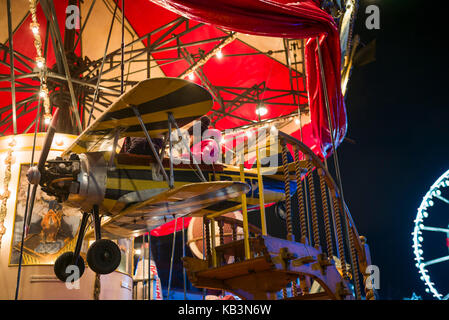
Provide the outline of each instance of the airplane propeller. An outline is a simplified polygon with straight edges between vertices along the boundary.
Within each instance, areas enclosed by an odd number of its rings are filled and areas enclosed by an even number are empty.
[[[27,235],[30,227],[32,214],[36,195],[37,188],[40,182],[43,173],[45,169],[45,165],[52,143],[54,136],[56,132],[56,126],[58,119],[59,109],[56,109],[51,122],[48,128],[45,138],[44,143],[37,166],[30,167],[26,175],[29,182],[33,187],[31,192],[31,196],[29,196],[29,202],[28,213],[26,219],[25,235]]]

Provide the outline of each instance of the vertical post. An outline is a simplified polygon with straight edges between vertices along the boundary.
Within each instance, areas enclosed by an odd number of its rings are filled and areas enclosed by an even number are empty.
[[[172,113],[168,113],[168,130],[169,150],[169,163],[170,169],[169,182],[170,188],[173,188],[174,184],[174,178],[173,163],[172,138],[172,125],[171,121]]]
[[[293,232],[292,227],[291,204],[290,193],[290,187],[289,168],[287,156],[287,152],[288,152],[285,140],[281,138],[282,158],[282,162],[284,178],[285,201],[286,211],[286,216],[287,236],[287,240],[291,241],[295,241]]]
[[[148,300],[152,300],[152,292],[151,288],[152,280],[151,282],[152,276],[151,257],[151,234],[152,233],[148,232]]]
[[[146,258],[145,249],[145,238],[143,235],[142,237],[141,253],[142,257],[142,300],[145,300],[145,256]]]
[[[11,83],[12,108],[13,124],[13,132],[15,136],[17,133],[17,129],[16,106],[16,100],[15,81],[15,77],[14,56],[13,37],[12,26],[11,5],[10,0],[7,0],[7,10],[8,22],[9,44],[10,63]]]
[[[121,5],[122,3],[122,16],[121,35],[121,87],[120,85],[121,90],[121,94],[125,93],[124,92],[124,57],[125,43],[124,35],[125,15],[125,0],[122,0]]]
[[[317,208],[316,203],[315,190],[313,178],[313,165],[309,155],[306,155],[307,167],[307,177],[310,205],[312,216],[312,226],[314,245],[315,248],[318,249],[320,248],[320,238],[318,218]]]
[[[151,35],[150,33],[147,37],[147,78],[149,79],[151,76],[151,54],[150,49],[151,39]]]
[[[176,242],[175,244],[176,238],[177,220],[176,216],[175,218],[175,221],[173,235],[172,250],[170,264],[169,276],[169,280],[167,294],[167,300],[169,300],[170,296],[170,291],[172,275],[173,267],[173,262],[174,258],[175,248]]]
[[[247,204],[247,200],[246,195],[244,192],[241,197],[242,197],[242,205],[243,223],[244,243],[245,255],[245,259],[250,259],[249,235],[248,228],[248,223]],[[245,183],[244,170],[244,163],[240,163],[240,176],[241,182]]]
[[[259,152],[258,145],[256,145],[256,151],[257,173],[258,184],[259,194],[259,203],[260,209],[261,223],[262,235],[266,236],[267,234],[267,230],[265,213],[265,209],[264,204],[265,204],[264,197],[264,190],[263,181],[261,173],[261,167],[260,156]]]
[[[217,267],[217,260],[215,246],[216,248],[216,239],[215,224],[215,220],[213,217],[210,222],[211,224],[211,246],[212,260],[212,264],[214,268]]]
[[[184,222],[184,217],[182,217],[182,237],[183,257],[185,257],[185,239]],[[184,300],[187,300],[186,291],[186,272],[184,264],[183,266],[183,282],[184,296]]]
[[[301,237],[300,242],[306,244],[307,242],[307,234],[308,232],[306,222],[306,214],[304,202],[303,186],[301,177],[300,158],[300,151],[296,146],[295,149],[296,157],[294,161],[295,163],[295,169],[297,188],[297,193],[299,212],[299,217]]]

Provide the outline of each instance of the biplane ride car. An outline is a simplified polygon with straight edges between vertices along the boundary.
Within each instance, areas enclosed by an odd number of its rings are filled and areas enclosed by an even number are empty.
[[[209,92],[197,84],[177,78],[155,78],[142,81],[120,97],[65,150],[59,158],[47,160],[58,116],[56,112],[48,129],[41,155],[37,166],[30,168],[27,174],[28,181],[33,185],[27,219],[29,226],[37,186],[40,185],[42,190],[66,205],[80,209],[83,213],[77,240],[74,252],[66,252],[59,256],[54,265],[55,274],[63,282],[69,277],[68,266],[78,266],[80,278],[86,265],[80,254],[83,239],[89,235],[95,236],[95,241],[89,248],[86,255],[88,266],[97,274],[109,274],[119,266],[121,254],[113,239],[138,236],[165,223],[169,219],[189,215],[203,215],[211,212],[230,211],[239,206],[242,193],[248,194],[248,204],[259,204],[254,199],[258,198],[257,177],[253,169],[246,171],[246,183],[240,181],[240,170],[238,166],[216,163],[208,164],[175,162],[173,156],[173,145],[179,141],[173,141],[171,133],[176,131],[181,136],[180,128],[208,113],[212,108],[213,100]],[[135,154],[124,152],[117,152],[119,140],[127,137],[144,138],[152,151],[147,154]],[[267,203],[283,200],[282,178],[275,173],[263,177],[271,187],[263,190]],[[90,216],[92,217],[94,228],[87,231]],[[191,159],[195,158],[190,147],[186,145]]]

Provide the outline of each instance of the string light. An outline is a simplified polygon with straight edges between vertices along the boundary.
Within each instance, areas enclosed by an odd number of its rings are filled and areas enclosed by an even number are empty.
[[[36,50],[36,65],[41,71],[40,79],[41,85],[41,89],[39,95],[43,100],[44,112],[44,120],[46,124],[49,124],[51,120],[50,103],[47,85],[46,75],[45,71],[46,67],[45,63],[46,61],[42,54],[42,42],[41,37],[39,31],[39,24],[37,21],[36,8],[37,4],[37,0],[29,0],[30,6],[30,10],[31,17],[30,28],[34,36],[34,43]]]
[[[45,58],[41,57],[37,57],[36,60],[37,67],[40,69],[43,69],[45,65]]]
[[[219,50],[216,55],[217,58],[220,59],[223,57],[222,51],[220,50]]]
[[[194,80],[194,76],[193,72],[188,75],[189,80]]]
[[[262,105],[258,107],[255,112],[256,112],[257,115],[263,116],[267,114],[268,113],[268,109],[264,106],[262,106]]]
[[[45,125],[49,125],[51,122],[52,118],[51,114],[45,114],[44,117],[44,121]]]

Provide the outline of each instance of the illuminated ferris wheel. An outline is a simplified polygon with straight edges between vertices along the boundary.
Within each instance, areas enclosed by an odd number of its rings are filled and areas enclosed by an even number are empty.
[[[449,197],[449,170],[436,180],[424,197],[418,209],[417,215],[414,221],[414,229],[412,233],[413,239],[413,250],[417,267],[421,276],[420,278],[425,284],[427,293],[432,294],[435,299],[442,300],[449,300],[449,293],[443,294],[443,290],[449,291],[449,281],[446,275],[449,265],[449,217],[448,213]]]

